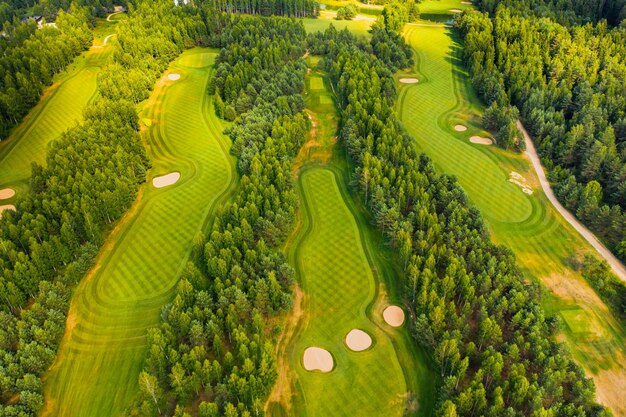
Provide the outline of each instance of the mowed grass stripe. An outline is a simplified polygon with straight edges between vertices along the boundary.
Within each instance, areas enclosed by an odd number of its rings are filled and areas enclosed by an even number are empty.
[[[390,338],[367,317],[366,311],[375,296],[376,283],[363,248],[357,222],[344,201],[333,172],[322,168],[313,168],[302,172],[300,182],[308,228],[299,242],[295,253],[301,282],[306,294],[305,315],[302,330],[294,342],[291,358],[292,366],[298,376],[298,384],[304,399],[293,403],[300,415],[315,416],[371,416],[376,415],[403,416],[404,399],[407,389],[402,370]],[[336,368],[329,374],[314,373],[304,370],[301,363],[302,353],[308,346],[318,346],[329,350],[334,358]],[[354,328],[359,328],[371,334],[375,344],[370,350],[363,352],[352,352],[344,344],[345,335]]]
[[[474,134],[487,135],[480,127],[480,116],[483,110],[472,89],[466,72],[458,58],[461,50],[452,32],[448,29],[437,27],[413,27],[405,31],[406,38],[417,54],[417,75],[421,83],[410,86],[399,84],[400,94],[397,110],[408,131],[414,136],[418,148],[426,152],[441,171],[456,176],[473,204],[477,206],[487,221],[495,241],[512,249],[516,255],[521,268],[528,277],[537,279],[547,287],[542,304],[550,314],[580,306],[603,336],[601,340],[574,333],[567,327],[563,327],[563,332],[571,349],[579,363],[593,375],[600,395],[616,410],[624,406],[621,395],[626,387],[626,347],[624,331],[576,269],[576,262],[584,253],[596,253],[554,209],[538,186],[538,180],[526,157],[502,150],[494,146],[488,147],[470,144],[467,139]],[[511,170],[524,176],[535,192],[530,196],[525,195],[519,186],[508,182]],[[466,132],[455,132],[453,128],[458,122],[469,127]],[[608,348],[613,354],[606,355]]]
[[[142,197],[105,244],[106,248],[101,254],[93,273],[79,284],[72,300],[68,327],[57,359],[45,382],[46,405],[44,415],[83,416],[120,416],[137,390],[137,380],[145,352],[145,336],[148,328],[158,324],[160,309],[170,298],[179,274],[188,258],[194,235],[201,231],[217,200],[227,192],[234,178],[233,162],[227,153],[228,141],[222,134],[223,126],[215,117],[206,94],[206,88],[216,51],[198,48],[184,53],[171,67],[170,71],[183,75],[179,81],[160,80],[151,98],[143,105],[142,120],[152,120],[143,133],[153,160],[153,168],[142,190]],[[179,183],[158,190],[152,186],[152,177],[178,170],[182,174]],[[186,67],[181,62],[200,62],[206,64]]]
[[[81,121],[83,110],[96,94],[97,78],[102,66],[111,52],[111,47],[93,47],[82,56],[77,58],[70,68],[59,77],[55,84],[44,92],[44,96],[39,103],[26,117],[22,123],[14,129],[8,138],[0,142],[0,188],[10,186],[22,191],[26,190],[31,173],[31,163],[35,162],[39,164],[44,164],[48,143],[57,138],[65,131]],[[112,28],[107,27],[104,33],[112,33]]]

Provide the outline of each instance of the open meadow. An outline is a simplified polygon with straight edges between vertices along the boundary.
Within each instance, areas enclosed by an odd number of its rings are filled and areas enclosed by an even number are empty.
[[[562,337],[568,344],[579,364],[583,366],[596,383],[599,401],[611,407],[617,415],[626,413],[623,395],[626,389],[626,350],[624,330],[577,270],[584,254],[595,252],[584,239],[560,216],[542,192],[538,179],[527,157],[490,146],[469,142],[472,137],[491,138],[490,134],[482,129],[480,119],[483,109],[473,92],[461,59],[461,47],[451,29],[443,27],[406,26],[405,37],[416,51],[417,67],[414,72],[402,74],[398,77],[415,77],[420,81],[416,84],[399,84],[398,114],[410,133],[415,137],[417,147],[428,154],[442,172],[455,175],[474,205],[478,207],[489,225],[495,241],[511,248],[516,254],[518,262],[526,276],[540,282],[544,288],[543,305],[545,310],[562,318]]]
[[[28,189],[32,163],[44,164],[48,143],[57,138],[65,131],[82,120],[83,111],[95,94],[97,77],[111,53],[111,47],[104,44],[105,39],[114,32],[114,23],[101,19],[94,30],[94,42],[92,47],[80,56],[60,74],[55,79],[52,85],[45,90],[40,101],[6,139],[0,142],[0,189],[9,188],[16,190],[16,197]]]
[[[224,126],[215,116],[206,89],[216,51],[197,48],[186,52],[171,65],[167,73],[159,80],[151,97],[144,104],[140,114],[143,135],[153,166],[136,202],[108,237],[94,267],[78,286],[72,298],[66,331],[56,360],[45,380],[46,401],[43,416],[98,416],[122,414],[138,389],[138,376],[145,356],[146,330],[159,324],[161,308],[169,301],[179,275],[189,256],[194,237],[202,231],[218,203],[228,195],[235,178],[233,163],[228,153],[229,142],[222,134]],[[180,173],[176,175],[161,178],[169,173]],[[167,183],[176,180],[172,186]]]

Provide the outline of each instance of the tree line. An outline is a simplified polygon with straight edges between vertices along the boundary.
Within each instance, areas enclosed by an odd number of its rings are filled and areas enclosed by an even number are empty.
[[[292,229],[298,202],[291,176],[291,163],[305,139],[311,123],[304,112],[303,90],[306,65],[303,59],[305,35],[302,23],[292,19],[225,15],[210,17],[209,26],[220,29],[210,31],[215,45],[221,47],[209,89],[217,115],[236,120],[226,131],[233,143],[231,151],[238,158],[239,188],[232,200],[219,210],[207,235],[195,242],[195,261],[189,263],[177,287],[174,300],[163,309],[163,325],[149,331],[148,355],[144,369],[139,378],[140,394],[128,414],[135,416],[175,416],[228,417],[262,415],[266,398],[276,379],[275,349],[270,340],[281,330],[268,328],[268,318],[291,307],[290,287],[294,279],[294,271],[278,248]]]
[[[437,173],[430,158],[417,152],[412,138],[405,130],[393,111],[396,92],[390,68],[374,55],[370,44],[358,40],[347,31],[339,32],[330,27],[323,35],[310,35],[308,41],[310,50],[324,55],[324,63],[334,85],[342,115],[339,139],[354,163],[352,181],[370,212],[376,225],[396,251],[398,265],[405,270],[403,278],[404,296],[409,309],[410,326],[417,342],[429,351],[439,373],[435,416],[610,416],[610,412],[596,403],[594,384],[575,363],[564,345],[554,340],[559,326],[556,318],[546,316],[539,303],[540,289],[538,284],[526,283],[510,249],[492,244],[486,225],[477,209],[469,205],[467,197],[453,177]]]
[[[499,7],[493,20],[487,14],[475,13],[461,15],[456,23],[465,42],[465,56],[475,86],[491,105],[485,115],[486,124],[509,108],[514,108],[513,119],[519,114],[536,143],[556,195],[564,206],[596,234],[618,258],[626,262],[626,85],[623,81],[626,71],[626,26],[610,29],[605,22],[568,28],[545,18],[517,16],[508,9]],[[626,298],[617,304],[611,303],[619,314],[625,316]]]
[[[292,17],[316,17],[319,13],[319,3],[315,0],[201,0],[203,6],[219,12],[232,13],[241,13],[253,15],[268,16],[272,15]]]
[[[32,20],[22,23],[15,19],[13,23],[4,25],[4,34],[0,43],[0,140],[6,137],[9,133],[38,102],[44,88],[52,84],[53,77],[61,72],[81,52],[90,46],[93,38],[88,22],[90,18],[89,10],[73,5],[68,13],[60,11],[56,21],[56,27],[45,27],[37,30],[37,24]]]
[[[139,123],[134,103],[138,95],[146,97],[154,83],[171,59],[198,36],[196,20],[186,8],[174,8],[170,1],[146,2],[137,5],[128,20],[118,24],[119,43],[114,53],[114,62],[104,73],[128,79],[140,68],[146,82],[140,85],[145,89],[139,92],[136,87],[116,90],[118,95],[112,94],[107,83],[99,82],[99,97],[85,111],[83,123],[69,130],[51,144],[46,159],[46,167],[34,165],[31,180],[31,193],[18,199],[15,212],[4,212],[0,222],[0,299],[0,416],[35,416],[43,405],[41,374],[46,371],[53,361],[64,330],[71,289],[84,275],[91,265],[106,232],[131,205],[150,165],[138,133]],[[150,49],[157,41],[161,47]]]
[[[515,13],[524,16],[533,16],[549,18],[565,25],[574,25],[595,22],[605,19],[611,24],[617,25],[626,18],[626,0],[477,0],[473,3],[482,11],[494,14],[499,5],[505,6],[515,11]]]

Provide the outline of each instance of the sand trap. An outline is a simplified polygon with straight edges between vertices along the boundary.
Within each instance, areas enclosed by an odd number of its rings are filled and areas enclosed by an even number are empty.
[[[0,217],[2,217],[2,213],[6,210],[11,210],[15,211],[16,209],[17,208],[13,205],[0,205]]]
[[[8,199],[14,196],[15,194],[15,190],[9,188],[5,188],[0,190],[0,199]]]
[[[333,359],[331,355],[327,350],[317,347],[309,347],[304,351],[303,360],[304,364],[304,368],[309,371],[313,371],[318,370],[325,373],[329,372],[333,369],[334,365]]]
[[[352,350],[358,352],[363,351],[369,348],[372,344],[372,339],[369,334],[359,329],[352,329],[346,336],[345,341],[347,346]]]
[[[493,143],[493,141],[491,139],[482,137],[480,136],[473,136],[470,138],[470,142],[475,144],[488,145],[492,145]]]
[[[463,132],[467,130],[467,127],[459,124],[454,126],[454,130],[458,132]]]
[[[169,80],[175,81],[180,79],[180,74],[177,74],[173,73],[175,74],[170,74],[167,76]]]
[[[180,176],[180,172],[174,172],[169,174],[153,178],[153,183],[154,187],[159,188],[160,188],[171,185],[175,183],[179,180]]]
[[[510,172],[510,177],[508,181],[521,187],[523,192],[529,195],[533,195],[533,191],[528,185],[525,178],[520,174],[514,171]]]
[[[413,84],[418,83],[419,80],[415,78],[402,78],[398,80],[400,83],[409,84]]]
[[[471,5],[472,3],[473,2],[467,1],[461,1],[462,4]]]
[[[461,13],[462,11],[463,10],[455,9],[450,9],[449,11],[453,13]]]
[[[400,307],[392,305],[386,308],[383,313],[383,317],[386,323],[393,327],[399,327],[403,324],[405,316],[403,311]]]

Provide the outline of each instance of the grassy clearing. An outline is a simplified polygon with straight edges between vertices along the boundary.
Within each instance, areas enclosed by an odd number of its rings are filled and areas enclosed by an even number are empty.
[[[352,5],[356,6],[358,11],[361,13],[376,15],[381,13],[384,7],[383,5],[370,4],[366,4],[361,2],[357,0],[324,0],[320,3],[326,5],[326,9],[335,10],[345,6]]]
[[[111,52],[111,47],[101,47],[104,37],[113,33],[113,24],[103,19],[99,21],[94,33],[94,44],[90,50],[80,56],[55,79],[53,85],[46,89],[39,103],[31,110],[22,123],[13,130],[8,138],[0,142],[0,189],[7,187],[15,189],[18,195],[26,191],[31,173],[31,163],[36,162],[40,164],[44,163],[48,143],[60,136],[63,132],[82,120],[82,112],[96,92],[96,82],[97,76]]]
[[[140,197],[109,237],[91,272],[78,286],[72,299],[66,332],[57,358],[45,381],[45,416],[120,416],[138,389],[137,378],[143,363],[146,329],[158,324],[161,307],[169,301],[178,276],[189,255],[194,236],[203,229],[209,216],[222,197],[227,196],[234,178],[233,162],[227,153],[228,141],[222,135],[223,127],[212,111],[206,88],[216,52],[199,48],[187,52],[171,66],[169,72],[182,75],[179,81],[169,81],[165,75],[158,83],[152,96],[143,106],[141,119],[150,121],[150,127],[144,126],[143,134],[154,165],[146,183],[140,190]],[[179,170],[182,178],[174,185],[159,189],[152,187],[152,177]]]
[[[415,85],[398,84],[400,90],[397,110],[406,127],[416,140],[416,145],[430,156],[441,171],[455,175],[473,203],[480,209],[487,222],[496,241],[509,247],[516,253],[519,264],[526,275],[541,282],[545,288],[543,304],[547,311],[567,321],[560,312],[578,308],[583,310],[591,330],[581,333],[578,325],[563,326],[563,335],[579,363],[593,376],[598,388],[598,397],[618,415],[626,413],[623,395],[626,390],[625,333],[604,304],[577,271],[577,266],[585,253],[594,251],[555,210],[542,192],[535,174],[526,156],[513,154],[494,147],[470,144],[468,140],[472,135],[490,136],[480,126],[481,105],[472,91],[466,72],[459,59],[460,46],[449,29],[441,27],[425,27],[407,26],[405,33],[407,40],[417,52],[417,69],[401,76],[415,76],[421,81]],[[519,173],[534,192],[531,196],[524,194],[521,187],[509,181],[512,172]],[[457,123],[469,127],[466,132],[456,132],[453,128]]]
[[[318,18],[312,19],[307,18],[302,20],[304,24],[305,30],[309,33],[324,31],[332,24],[337,30],[342,30],[346,28],[356,35],[369,37],[369,30],[373,22],[370,20],[335,20],[336,12],[324,12],[323,10]]]
[[[420,13],[429,14],[452,14],[451,10],[464,10],[473,8],[471,4],[463,4],[462,1],[464,0],[427,0],[419,4]]]
[[[394,329],[384,323],[381,311],[390,303],[400,303],[394,284],[398,284],[396,271],[391,267],[389,252],[369,225],[362,211],[347,191],[347,169],[344,158],[335,153],[337,123],[339,118],[328,83],[321,71],[315,70],[307,78],[306,105],[313,124],[309,140],[295,160],[296,174],[304,164],[298,185],[303,202],[300,214],[301,226],[286,245],[292,264],[296,265],[300,286],[297,290],[294,312],[287,324],[284,341],[279,349],[279,364],[283,364],[278,384],[267,407],[269,416],[375,416],[428,415],[432,407],[434,382],[424,355],[415,348],[406,326]],[[302,362],[302,354],[309,345],[325,348],[334,356],[335,369],[327,374],[305,371]],[[351,352],[345,344],[344,337],[353,328],[362,329],[372,336],[374,346],[363,352]],[[316,67],[317,57],[308,57],[309,67]]]

